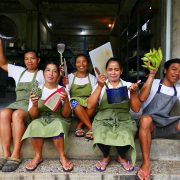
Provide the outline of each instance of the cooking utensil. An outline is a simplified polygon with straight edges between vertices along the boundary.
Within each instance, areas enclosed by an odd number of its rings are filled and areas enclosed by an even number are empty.
[[[114,104],[121,103],[123,101],[127,101],[128,99],[128,91],[127,86],[121,86],[123,87],[108,89],[106,89],[108,103],[110,104]]]
[[[57,44],[57,51],[59,52],[60,56],[60,62],[62,66],[63,64],[63,60],[62,53],[64,52],[65,48],[65,44],[61,43]]]

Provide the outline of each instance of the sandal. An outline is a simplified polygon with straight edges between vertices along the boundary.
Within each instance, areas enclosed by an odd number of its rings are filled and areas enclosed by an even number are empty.
[[[85,135],[85,131],[81,128],[77,128],[75,131],[75,136],[78,137],[84,137]]]
[[[93,140],[93,132],[94,131],[90,130],[86,132],[88,133],[85,134],[85,138],[89,140]]]
[[[7,161],[8,160],[3,157],[1,157],[0,160],[0,170],[1,170]]]
[[[142,170],[141,168],[137,171],[136,175],[136,179],[139,180],[150,180],[151,172],[150,171]]]
[[[61,166],[62,164],[62,168],[64,172],[69,172],[73,170],[74,166],[72,162],[70,161],[67,162],[69,163],[62,163],[61,159],[60,161]]]
[[[25,169],[28,171],[34,171],[38,166],[39,165],[44,161],[42,160],[41,160],[37,162],[33,162],[33,160],[32,160],[26,164]]]
[[[110,161],[108,162],[104,162],[98,161],[95,166],[97,171],[102,172],[106,170],[106,168],[108,165]]]
[[[134,169],[134,168],[133,164],[129,161],[125,162],[127,161],[120,161],[119,158],[117,158],[117,162],[123,167],[123,169],[129,172],[133,171]]]
[[[8,159],[4,165],[2,169],[2,172],[11,172],[16,170],[19,166],[21,162],[21,160],[20,159],[12,158],[11,157],[9,158]]]

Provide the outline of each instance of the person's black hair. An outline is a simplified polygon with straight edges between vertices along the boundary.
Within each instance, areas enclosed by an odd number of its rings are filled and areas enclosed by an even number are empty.
[[[49,64],[52,64],[56,66],[57,68],[58,74],[60,74],[60,68],[59,67],[60,65],[57,61],[49,60],[47,61],[46,61],[44,65],[43,70],[44,71]]]
[[[26,53],[33,52],[36,56],[38,58],[40,58],[40,56],[38,52],[34,50],[29,49],[31,50],[27,50],[24,52],[24,56]]]
[[[180,64],[180,59],[176,58],[169,60],[165,62],[164,67],[164,69],[168,70],[168,68],[169,68],[171,64],[176,63]]]
[[[106,66],[105,66],[107,70],[107,68],[110,62],[114,61],[118,63],[121,70],[122,68],[123,70],[122,64],[119,58],[117,57],[111,57],[111,59],[110,57],[106,63]]]
[[[75,58],[75,64],[77,60],[77,59],[82,56],[83,57],[87,60],[88,64],[90,62],[89,58],[86,54],[80,53],[76,55]]]
[[[164,63],[164,67],[163,76],[165,76],[165,75],[164,71],[169,69],[169,68],[173,63],[177,63],[180,64],[180,59],[176,58],[172,59],[171,59],[167,61]]]

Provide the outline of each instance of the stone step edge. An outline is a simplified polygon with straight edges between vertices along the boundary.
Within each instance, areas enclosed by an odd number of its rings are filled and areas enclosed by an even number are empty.
[[[127,172],[124,170],[122,168],[117,162],[113,161],[110,163],[105,172],[99,172],[95,170],[95,166],[96,160],[71,160],[74,162],[75,166],[73,171],[68,173],[64,173],[60,164],[59,165],[59,160],[44,160],[44,162],[40,165],[38,167],[34,172],[27,172],[24,167],[24,166],[27,161],[28,160],[23,160],[23,161],[19,168],[14,172],[10,173],[6,173],[0,172],[0,179],[4,179],[9,180],[13,179],[20,180],[24,179],[29,180],[41,180],[39,179],[48,180],[85,180],[83,179],[90,180],[106,180],[123,179],[134,180],[137,169],[137,167],[135,171],[131,172]],[[176,162],[172,161],[152,161],[152,174],[151,178],[154,180],[176,180],[180,179],[180,161]],[[141,166],[141,162],[136,162],[137,166]]]
[[[180,145],[179,140],[169,139],[153,139],[151,149],[151,160],[175,160],[179,161],[180,159],[180,153],[179,148],[180,150]],[[99,149],[97,148],[93,149],[92,146],[92,141],[88,141],[83,138],[79,138],[75,137],[73,133],[70,133],[69,139],[70,139],[69,143],[70,143],[69,149],[67,152],[68,157],[75,159],[97,159],[101,157],[102,155]],[[45,141],[43,149],[43,157],[48,158],[57,158],[58,154],[51,140],[50,139]],[[29,140],[25,140],[23,144],[21,154],[22,152],[22,158],[29,158],[33,157],[34,152],[32,148],[32,146]],[[136,140],[137,159],[141,161],[142,157],[140,146],[138,140],[136,138]],[[117,155],[115,148],[112,148],[111,153],[112,157]],[[2,149],[0,149],[0,154],[2,154]]]

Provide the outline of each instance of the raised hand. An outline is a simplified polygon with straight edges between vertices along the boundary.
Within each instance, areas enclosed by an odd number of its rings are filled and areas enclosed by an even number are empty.
[[[68,77],[64,76],[62,79],[62,82],[65,87],[68,83],[69,85],[69,82]]]
[[[140,84],[141,80],[136,81],[138,82],[132,84],[128,89],[131,93],[133,93],[137,92],[139,84]]]
[[[102,87],[105,85],[107,77],[103,74],[99,74],[98,77],[97,82],[98,80],[98,84],[101,88]]]
[[[59,67],[60,71],[60,76],[64,76],[64,65],[60,65]]]

